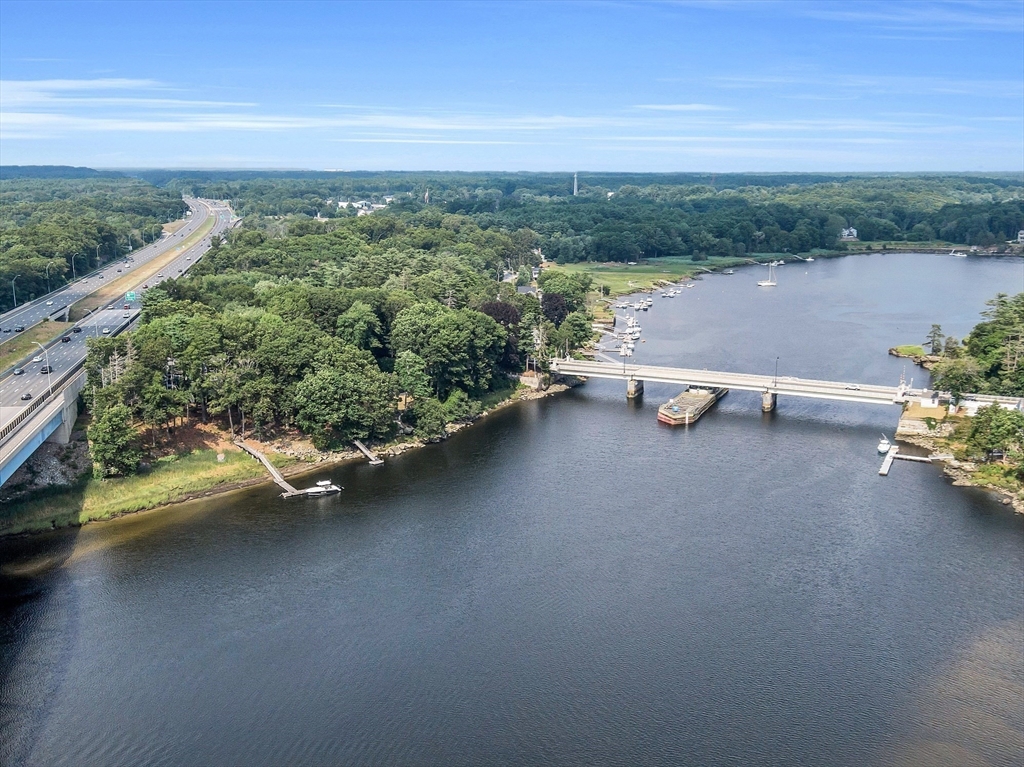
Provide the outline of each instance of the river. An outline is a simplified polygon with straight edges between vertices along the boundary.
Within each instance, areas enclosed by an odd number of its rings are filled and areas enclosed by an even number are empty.
[[[780,398],[776,412],[762,415],[758,394],[732,392],[694,427],[673,429],[655,423],[656,408],[679,388],[649,384],[642,403],[627,403],[622,382],[593,381],[558,397],[511,406],[441,443],[376,466],[349,465],[318,473],[346,486],[341,497],[284,502],[271,485],[78,529],[0,542],[0,762],[7,764],[230,764],[1019,765],[1024,755],[1024,521],[983,491],[951,487],[935,466],[897,462],[888,478],[878,477],[878,434],[893,434],[899,408]],[[790,264],[778,269],[778,288],[757,289],[761,267],[710,277],[643,315],[639,362],[765,373],[800,376],[895,385],[906,361],[886,356],[888,346],[922,341],[932,322],[962,337],[994,293],[1024,290],[1022,260],[882,254]]]

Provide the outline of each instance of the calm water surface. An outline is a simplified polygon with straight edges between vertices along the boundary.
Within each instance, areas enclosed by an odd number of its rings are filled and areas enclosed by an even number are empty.
[[[0,762],[7,764],[572,764],[729,765],[886,764],[1019,765],[1024,759],[1024,524],[983,492],[951,487],[934,467],[902,463],[881,479],[875,447],[880,431],[893,432],[898,409],[781,398],[775,414],[761,415],[757,394],[731,393],[694,428],[672,430],[655,423],[656,407],[678,388],[649,385],[642,404],[626,403],[623,383],[594,381],[561,397],[512,407],[438,445],[373,468],[358,464],[324,472],[347,487],[342,497],[284,503],[270,486],[122,520],[0,543]],[[775,290],[757,290],[758,269],[709,278],[644,315],[639,361],[766,373],[779,361],[779,374],[895,384],[904,364],[884,352],[892,344],[922,341],[932,321],[964,336],[991,295],[1024,289],[1022,261],[879,255],[784,266]]]

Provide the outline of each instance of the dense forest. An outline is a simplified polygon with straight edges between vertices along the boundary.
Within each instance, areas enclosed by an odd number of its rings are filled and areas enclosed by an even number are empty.
[[[431,208],[404,215],[370,216],[326,222],[296,220],[287,234],[276,236],[261,229],[237,229],[215,247],[185,276],[148,291],[140,328],[124,337],[92,339],[87,365],[94,421],[90,434],[103,474],[131,473],[139,453],[128,448],[134,423],[146,424],[153,436],[182,418],[219,419],[235,433],[265,436],[282,427],[298,427],[320,448],[334,448],[355,439],[387,439],[403,431],[429,439],[443,434],[447,423],[476,415],[489,392],[509,389],[511,376],[522,371],[529,356],[545,357],[577,348],[593,335],[585,304],[590,278],[562,273],[545,275],[543,301],[497,279],[504,264],[537,262],[533,232],[483,230],[470,219]]]
[[[627,261],[672,256],[701,260],[711,256],[846,250],[851,244],[840,237],[844,229],[857,229],[857,243],[895,242],[946,243],[1004,250],[1024,226],[1024,187],[1019,176],[842,176],[808,175],[584,174],[579,177],[579,195],[572,195],[572,177],[564,174],[309,174],[298,177],[253,174],[206,174],[155,178],[174,188],[210,197],[229,199],[241,215],[259,217],[301,215],[318,218],[348,217],[358,213],[344,203],[362,200],[413,213],[428,206],[472,217],[480,228],[512,230],[528,227],[538,234],[538,243],[547,257],[560,262],[595,261]]]
[[[178,192],[158,188],[141,180],[123,177],[89,176],[81,172],[76,178],[42,179],[35,177],[14,177],[8,171],[0,181],[0,285],[15,282],[19,304],[57,288],[65,282],[160,236],[163,223],[179,218],[187,208]],[[0,312],[13,308],[14,293],[6,289],[0,291]]]

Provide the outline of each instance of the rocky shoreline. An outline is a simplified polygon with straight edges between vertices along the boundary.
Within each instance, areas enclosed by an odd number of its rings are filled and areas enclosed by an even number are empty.
[[[960,487],[975,487],[988,491],[997,497],[1003,505],[1012,507],[1017,514],[1024,514],[1024,499],[1019,495],[998,487],[977,481],[974,476],[978,467],[974,462],[960,461],[951,457],[933,461],[940,464],[944,475],[951,480],[951,484]],[[902,442],[926,449],[931,454],[941,454],[945,447],[929,437],[914,434],[898,433],[896,438]]]

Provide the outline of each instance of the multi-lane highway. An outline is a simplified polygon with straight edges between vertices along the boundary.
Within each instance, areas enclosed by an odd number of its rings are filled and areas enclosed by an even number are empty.
[[[67,340],[58,340],[43,351],[38,349],[31,362],[24,363],[17,375],[12,370],[0,380],[0,430],[12,421],[22,410],[47,391],[50,382],[58,380],[62,374],[79,366],[86,359],[86,338],[118,333],[136,319],[141,308],[141,302],[126,303],[123,294],[118,301],[92,313],[64,335]],[[209,217],[214,216],[215,220],[210,234],[188,248],[184,249],[153,278],[141,279],[126,289],[142,296],[147,288],[169,278],[180,276],[199,260],[210,246],[210,236],[224,232],[231,224],[231,210],[225,206],[204,200],[188,200],[199,223],[182,228],[191,233]],[[52,298],[55,306],[76,301],[94,291],[103,284],[94,275],[86,285],[74,284],[60,292],[61,299]],[[176,248],[188,235],[164,237],[142,261],[142,250],[136,254],[135,269],[156,257]],[[26,318],[16,320],[26,326],[50,315],[44,311],[51,308],[43,302],[41,306],[24,308]],[[110,265],[106,280],[122,277],[115,265]],[[49,374],[43,372],[47,365],[52,369]],[[6,314],[2,322],[12,323]],[[45,312],[41,315],[32,313],[41,309]],[[36,321],[27,318],[35,315]]]
[[[203,226],[213,211],[213,205],[208,201],[185,198],[192,212],[185,225],[173,234],[164,236],[147,246],[131,253],[125,258],[110,263],[104,267],[78,279],[53,292],[0,315],[0,328],[6,333],[17,327],[29,327],[47,317],[53,317],[82,298],[100,288],[109,280],[121,277],[125,273],[146,263],[187,239],[192,234]]]

